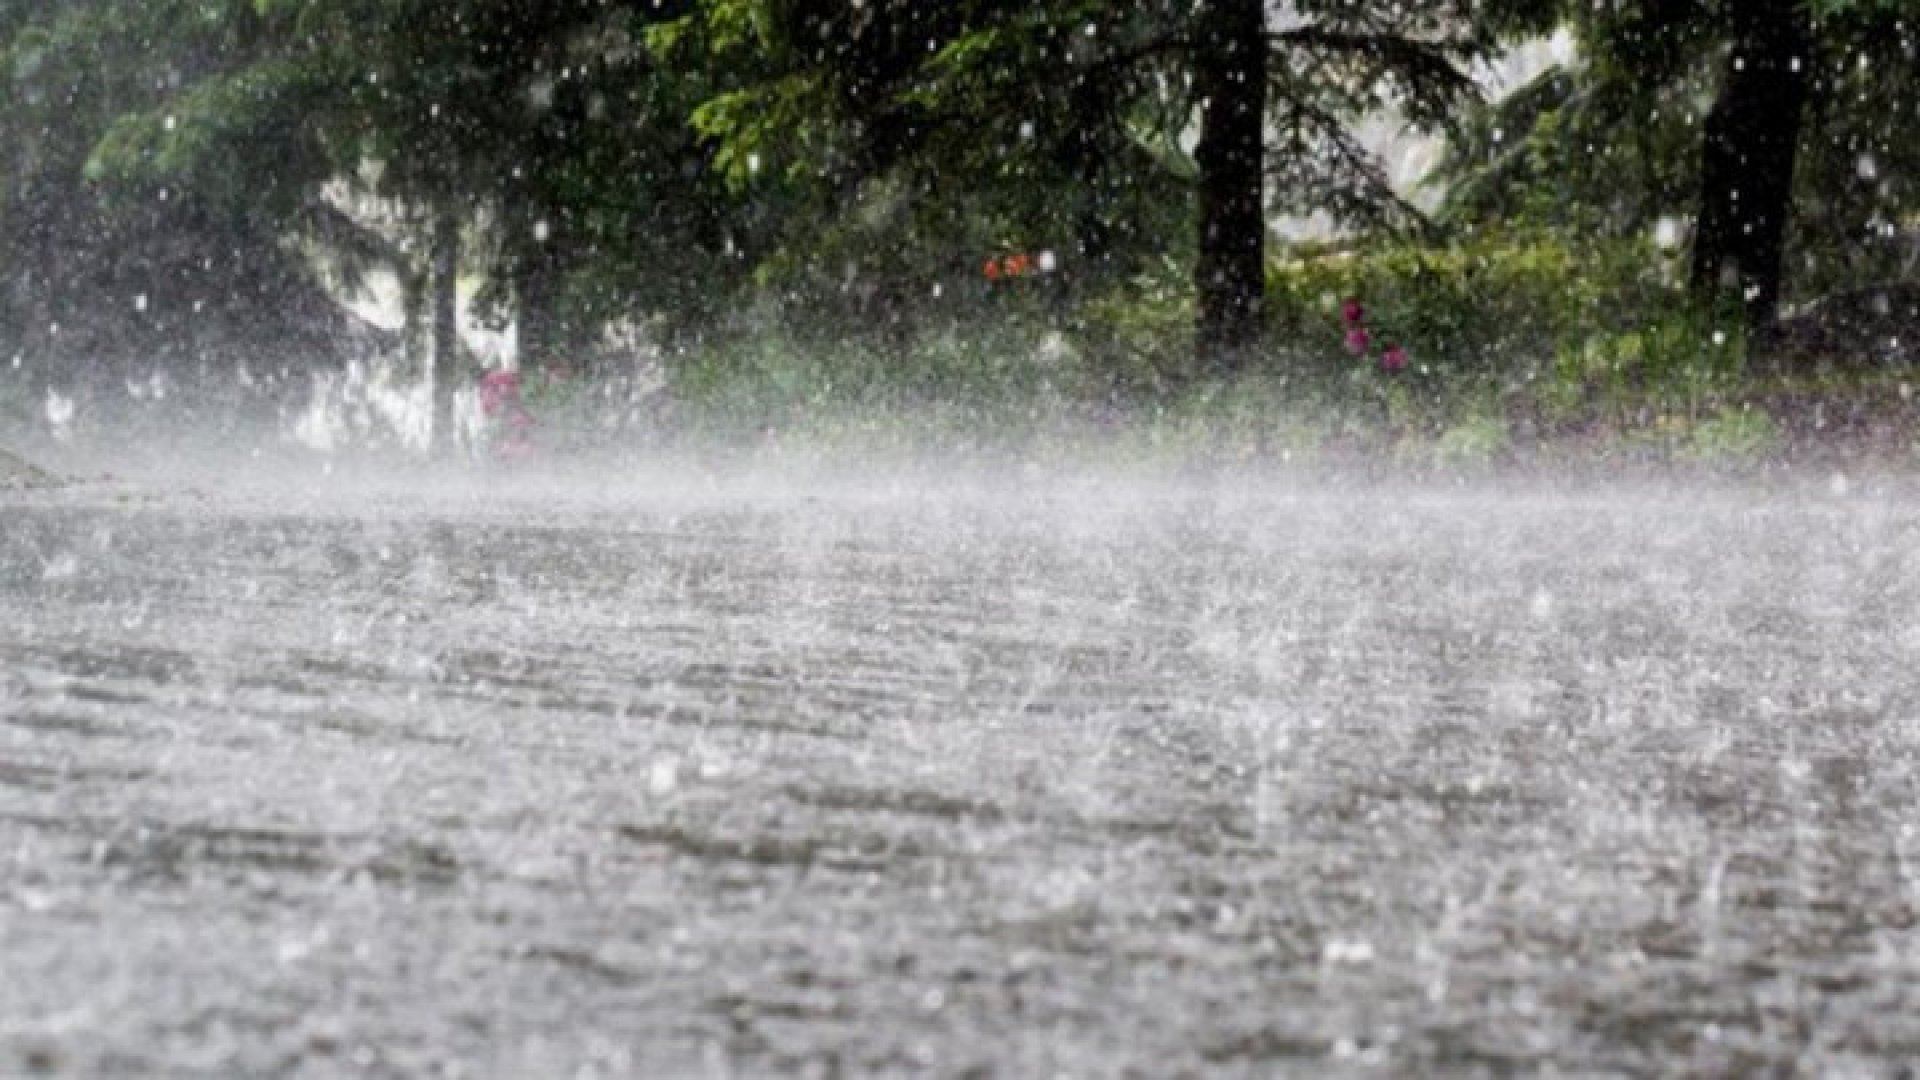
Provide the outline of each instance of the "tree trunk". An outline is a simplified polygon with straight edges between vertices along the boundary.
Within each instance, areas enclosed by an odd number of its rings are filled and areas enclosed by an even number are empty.
[[[1197,357],[1202,372],[1225,374],[1241,369],[1263,337],[1265,257],[1264,168],[1264,118],[1267,97],[1265,0],[1208,0],[1197,17],[1195,69],[1202,100],[1201,133],[1195,156],[1199,170],[1199,252],[1195,272],[1198,312],[1196,332]]]
[[[1797,0],[1743,0],[1735,19],[1735,41],[1720,95],[1707,117],[1702,148],[1700,200],[1691,271],[1691,286],[1698,301],[1717,305],[1729,289],[1738,288],[1750,331],[1763,336],[1775,323],[1782,290],[1784,241],[1791,210],[1796,155],[1809,88],[1812,53],[1811,30]]]
[[[457,317],[457,276],[459,257],[459,220],[452,211],[437,212],[433,225],[431,256],[432,323],[431,334],[433,416],[430,445],[434,454],[447,457],[454,450],[454,395],[460,383],[459,347]]]
[[[517,256],[513,269],[514,290],[517,307],[517,355],[521,372],[531,373],[555,366],[555,341],[556,333],[554,281],[556,271],[550,253],[542,245],[529,247]]]
[[[1074,211],[1075,252],[1073,266],[1066,272],[1069,279],[1092,281],[1103,273],[1113,248],[1112,231],[1107,216],[1108,187],[1107,163],[1103,150],[1112,120],[1112,104],[1106,87],[1091,77],[1082,77],[1071,90],[1070,105],[1073,126],[1067,146],[1068,165],[1076,185],[1079,199]]]

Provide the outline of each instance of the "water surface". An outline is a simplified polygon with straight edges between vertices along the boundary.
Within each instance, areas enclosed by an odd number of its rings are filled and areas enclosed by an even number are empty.
[[[0,492],[0,1072],[61,1076],[1270,1075],[1359,1072],[1880,1073],[1920,1058],[1920,941],[1916,929],[1920,504],[1892,495],[1674,488],[1652,493],[1351,492],[1252,480],[1042,482],[1020,474],[948,484],[935,473],[881,484],[627,486],[620,490],[235,490]]]

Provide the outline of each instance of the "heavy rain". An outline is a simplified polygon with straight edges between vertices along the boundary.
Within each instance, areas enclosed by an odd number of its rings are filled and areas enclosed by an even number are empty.
[[[1911,386],[1920,322],[1920,20],[1904,1],[1125,3],[367,0],[1,2],[0,345],[0,1076],[84,1077],[1902,1075],[1920,1051],[1920,417]]]

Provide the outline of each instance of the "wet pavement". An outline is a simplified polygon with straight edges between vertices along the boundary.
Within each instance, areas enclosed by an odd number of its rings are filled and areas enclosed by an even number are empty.
[[[0,1076],[1127,1076],[1442,1073],[1887,1075],[1920,1057],[1920,678],[1920,503],[1894,496],[1685,486],[1641,493],[1349,492],[1252,480],[983,480],[949,488],[933,473],[902,483],[471,491],[0,491]]]

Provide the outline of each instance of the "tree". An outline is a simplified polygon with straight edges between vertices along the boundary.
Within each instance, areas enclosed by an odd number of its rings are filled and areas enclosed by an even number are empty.
[[[1791,209],[1796,157],[1809,88],[1813,46],[1810,18],[1798,0],[1746,0],[1730,8],[1725,21],[1731,39],[1719,96],[1706,118],[1701,142],[1700,193],[1693,248],[1691,279],[1696,298],[1711,306],[1730,284],[1738,288],[1750,332],[1763,335],[1776,319],[1781,291],[1783,242]]]
[[[1203,365],[1231,370],[1244,364],[1243,352],[1258,346],[1262,337],[1266,251],[1265,158],[1267,36],[1265,0],[1208,0],[1195,21],[1193,53],[1201,106],[1200,134],[1195,153],[1199,174],[1198,258],[1194,269],[1199,317],[1195,340]]]
[[[1044,204],[1046,216],[1007,210],[1002,220],[1036,233],[1072,220],[1077,250],[1112,259],[1111,238],[1155,238],[1141,223],[1147,210],[1124,196],[1127,186],[1169,187],[1185,204],[1189,241],[1160,247],[1193,253],[1197,353],[1201,369],[1225,373],[1246,364],[1261,340],[1266,212],[1275,206],[1294,212],[1324,211],[1347,223],[1409,224],[1418,216],[1391,191],[1379,162],[1359,145],[1348,124],[1359,116],[1392,105],[1418,125],[1442,124],[1472,87],[1459,65],[1487,47],[1466,0],[1324,1],[1292,5],[1271,25],[1264,5],[1253,0],[1120,4],[1093,0],[929,5],[883,0],[861,5],[764,6],[752,0],[704,0],[688,23],[743,79],[695,115],[740,184],[818,180],[816,207],[852,214],[885,178],[911,177],[913,194],[939,200],[963,191],[971,205]],[[1095,145],[1121,148],[1109,158],[1130,167],[1106,186]],[[926,184],[929,161],[941,163],[942,188]],[[1186,150],[1196,120],[1201,140]]]
[[[465,378],[452,311],[454,279],[463,273],[481,276],[483,304],[519,319],[525,366],[568,365],[575,346],[608,318],[660,314],[665,328],[689,325],[726,310],[724,279],[744,277],[727,256],[729,204],[686,120],[703,80],[661,68],[643,41],[649,25],[677,14],[672,4],[575,0],[536,5],[480,0],[255,0],[211,7],[210,22],[256,44],[233,64],[195,70],[119,118],[94,153],[95,173],[109,187],[234,191],[236,205],[261,196],[269,232],[324,251],[349,268],[389,264],[419,297],[405,305],[425,342],[417,351],[435,376],[437,432],[450,430],[451,393]],[[326,193],[345,186],[392,209],[385,236],[355,224]],[[299,156],[275,158],[282,142],[300,146]]]
[[[10,352],[44,380],[113,382],[190,374],[239,362],[249,338],[265,335],[326,354],[338,328],[313,292],[302,288],[296,261],[276,243],[276,217],[283,208],[271,177],[301,171],[309,148],[296,137],[283,137],[279,115],[255,112],[247,122],[251,140],[278,168],[252,176],[207,174],[185,184],[114,167],[116,148],[128,145],[127,117],[152,109],[155,127],[179,123],[179,117],[159,106],[182,84],[245,67],[259,54],[259,24],[201,4],[160,0],[148,4],[79,0],[70,4],[0,4],[0,56],[15,76],[1,88],[0,129],[11,150],[8,173],[0,182],[0,249],[5,252],[0,318]],[[237,111],[251,108],[251,101],[240,98],[225,103]]]
[[[1893,223],[1914,211],[1916,191],[1903,178],[1920,166],[1920,147],[1903,134],[1904,120],[1920,103],[1916,25],[1897,3],[1869,0],[1694,0],[1606,5],[1518,0],[1489,13],[1493,26],[1512,34],[1540,33],[1564,25],[1578,42],[1579,62],[1551,70],[1471,124],[1441,179],[1451,187],[1449,216],[1460,222],[1525,218],[1611,235],[1639,234],[1666,218],[1693,223],[1690,281],[1702,305],[1740,307],[1749,326],[1763,341],[1790,286],[1789,267],[1802,279],[1801,293],[1894,272]]]

